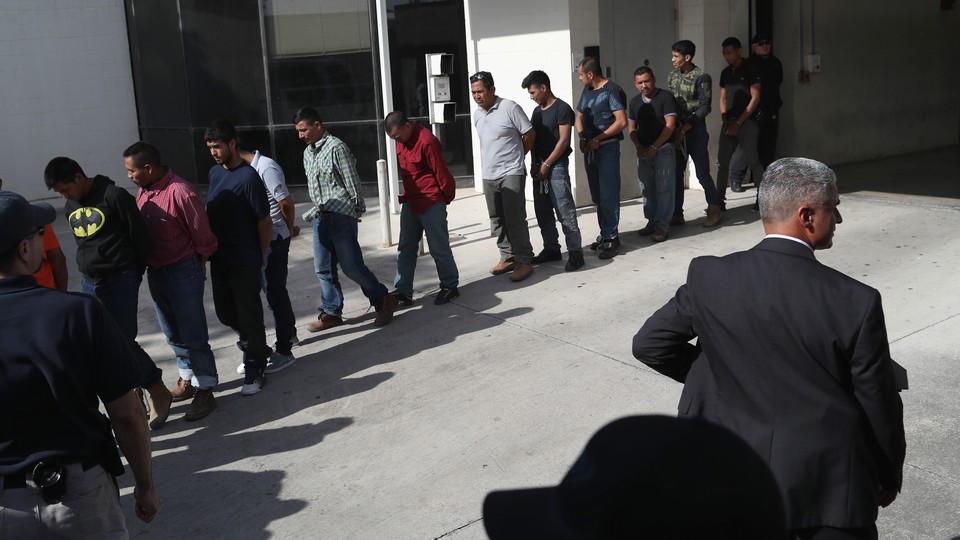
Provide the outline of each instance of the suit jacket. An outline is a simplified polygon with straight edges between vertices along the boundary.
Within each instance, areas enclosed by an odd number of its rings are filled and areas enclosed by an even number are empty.
[[[752,249],[722,257],[702,257],[691,261],[686,282],[674,297],[644,324],[632,342],[635,357],[655,369],[685,383],[680,413],[701,414],[739,434],[768,463],[783,492],[789,529],[820,526],[861,527],[872,525],[878,516],[879,485],[900,490],[905,450],[902,403],[895,387],[879,291],[817,262],[811,250],[796,241],[768,237]],[[688,342],[698,336],[697,346]]]

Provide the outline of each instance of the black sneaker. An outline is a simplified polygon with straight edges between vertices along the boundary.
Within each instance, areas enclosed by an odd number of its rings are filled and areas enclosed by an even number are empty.
[[[449,302],[454,299],[459,297],[459,292],[457,287],[453,287],[449,288],[441,287],[441,288],[436,297],[434,304],[439,305],[445,304]]]
[[[412,298],[409,296],[398,291],[394,291],[391,293],[396,299],[398,305],[403,306],[412,306]]]
[[[615,238],[603,240],[598,250],[598,258],[603,259],[608,259],[613,257],[616,255],[620,245],[619,237],[613,237]]]
[[[590,249],[594,251],[597,251],[603,240],[601,236],[598,236],[596,240],[590,245]]]
[[[532,258],[531,261],[532,264],[538,264],[546,262],[558,261],[562,261],[562,256],[559,249],[543,249],[540,253]]]
[[[579,251],[573,251],[568,253],[568,261],[565,266],[565,271],[569,272],[577,270],[585,265],[582,251],[578,250]]]

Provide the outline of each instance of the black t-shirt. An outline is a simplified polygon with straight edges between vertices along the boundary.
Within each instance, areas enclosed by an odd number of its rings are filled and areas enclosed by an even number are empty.
[[[636,123],[638,140],[641,145],[648,146],[654,143],[661,133],[666,125],[665,117],[671,115],[676,116],[678,112],[678,106],[672,92],[658,88],[649,102],[644,101],[643,95],[639,94],[631,100],[628,111],[628,120]]]
[[[559,125],[571,125],[571,131],[575,120],[575,114],[572,108],[565,102],[557,98],[552,105],[545,110],[538,106],[533,112],[531,122],[535,131],[534,161],[541,163],[548,158],[555,148],[560,138]],[[569,143],[558,163],[568,163],[568,157],[572,151]]]
[[[739,68],[735,69],[730,65],[721,72],[719,86],[726,89],[726,108],[728,116],[734,119],[742,114],[750,102],[750,86],[761,82],[760,76],[755,65],[748,61],[743,60]],[[763,90],[761,85],[761,97]]]
[[[242,163],[237,168],[229,170],[220,165],[213,166],[209,173],[209,189],[206,206],[211,228],[218,240],[218,249],[210,259],[224,266],[241,267],[259,267],[263,264],[259,237],[258,222],[269,215],[269,205],[265,188],[256,170],[246,163]]]
[[[766,59],[755,55],[750,57],[748,61],[754,65],[759,75],[761,83],[761,95],[759,107],[765,114],[776,114],[782,105],[780,93],[780,86],[783,80],[783,70],[781,62],[775,56],[771,55]]]
[[[129,342],[98,300],[89,296],[39,287],[30,275],[0,279],[0,410],[4,411],[0,418],[0,475],[19,473],[44,458],[55,457],[72,461],[81,461],[97,457],[103,445],[114,444],[109,427],[99,409],[99,401],[112,402],[139,385],[141,376]]]

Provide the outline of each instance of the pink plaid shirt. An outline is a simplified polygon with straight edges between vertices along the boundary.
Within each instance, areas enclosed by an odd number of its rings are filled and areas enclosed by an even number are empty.
[[[148,257],[148,266],[155,268],[160,268],[183,260],[198,254],[207,258],[217,250],[217,240],[210,227],[204,204],[194,186],[168,169],[166,176],[147,188],[142,188],[137,192],[136,202],[152,239],[151,248]]]

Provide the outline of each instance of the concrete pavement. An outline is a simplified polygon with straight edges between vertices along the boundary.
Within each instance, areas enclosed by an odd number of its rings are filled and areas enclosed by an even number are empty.
[[[634,414],[675,414],[681,386],[641,366],[630,354],[631,338],[645,319],[675,293],[692,257],[748,249],[763,237],[758,215],[749,211],[756,191],[728,195],[729,211],[719,228],[702,229],[702,192],[686,191],[686,226],[673,228],[669,241],[657,245],[633,232],[644,224],[638,199],[622,204],[620,256],[603,262],[587,251],[587,265],[578,272],[563,273],[563,262],[540,265],[531,279],[517,284],[487,271],[499,259],[482,196],[463,188],[449,210],[451,233],[463,236],[452,245],[461,274],[461,297],[446,306],[433,306],[437,277],[430,257],[419,259],[414,306],[399,309],[391,325],[375,330],[364,296],[353,282],[343,279],[348,324],[317,335],[304,329],[315,317],[319,288],[313,273],[310,229],[292,243],[289,284],[301,338],[296,366],[271,377],[261,394],[241,398],[234,334],[217,322],[207,288],[208,321],[221,379],[216,412],[196,423],[181,420],[190,403],[176,403],[168,425],[153,434],[154,472],[165,507],[154,523],[145,526],[134,517],[130,473],[120,478],[122,499],[132,537],[164,538],[485,539],[481,516],[482,497],[492,489],[557,484],[595,430],[617,417]],[[911,389],[903,394],[908,444],[904,491],[892,506],[880,511],[881,538],[952,538],[960,535],[960,405],[955,395],[960,383],[960,283],[954,278],[960,262],[960,148],[838,167],[842,218],[832,250],[817,253],[821,261],[881,290],[893,356],[909,370]],[[380,250],[379,221],[373,198],[359,230],[367,264],[390,289],[395,269],[395,247]],[[160,332],[145,284],[140,297],[140,342],[163,369],[168,386],[177,382],[176,366]],[[73,244],[61,217],[56,227],[71,269],[72,290],[78,290]],[[592,206],[579,212],[585,245],[598,233]],[[530,203],[528,213],[535,250],[542,246]],[[268,341],[272,341],[272,319],[267,311]],[[310,202],[298,197],[298,216]],[[391,216],[396,236],[399,216]]]

